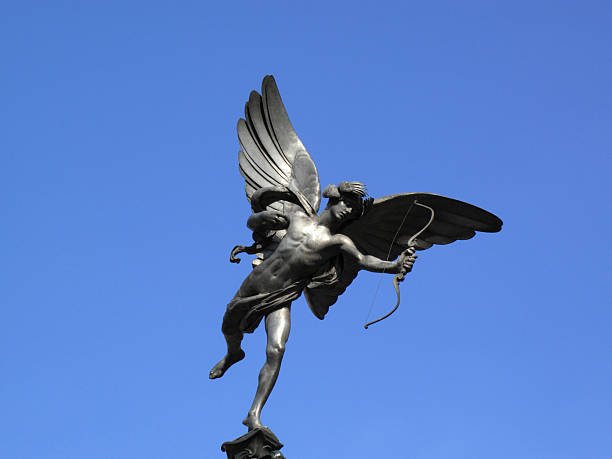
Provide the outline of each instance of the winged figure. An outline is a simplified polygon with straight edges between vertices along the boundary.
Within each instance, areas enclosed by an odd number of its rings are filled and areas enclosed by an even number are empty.
[[[278,376],[291,325],[290,304],[303,293],[316,318],[323,319],[330,308],[355,278],[360,270],[395,274],[397,282],[411,270],[417,257],[414,251],[472,238],[477,231],[499,232],[503,223],[497,216],[470,204],[430,193],[405,193],[374,199],[367,196],[366,188],[361,182],[347,181],[325,187],[322,196],[328,199],[325,209],[320,213],[321,189],[316,166],[295,132],[285,109],[273,76],[265,76],[260,94],[253,90],[245,106],[245,119],[239,119],[237,128],[241,149],[239,153],[239,169],[245,180],[245,191],[253,212],[246,224],[253,232],[254,243],[249,246],[237,246],[231,251],[230,262],[240,262],[236,255],[242,252],[254,255],[253,268],[227,307],[221,327],[227,344],[227,353],[212,369],[209,376],[213,379],[221,377],[231,365],[245,358],[241,343],[244,333],[252,333],[264,319],[267,334],[266,361],[261,371],[254,401],[243,423],[251,430],[262,427],[260,419],[261,411],[273,388]]]

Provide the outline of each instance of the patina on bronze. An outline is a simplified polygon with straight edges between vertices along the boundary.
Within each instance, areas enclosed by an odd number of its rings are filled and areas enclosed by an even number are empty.
[[[239,169],[245,180],[246,195],[253,212],[246,224],[253,232],[254,243],[250,246],[236,246],[231,250],[230,261],[239,263],[238,253],[256,254],[253,268],[228,306],[223,319],[222,329],[227,345],[227,353],[210,371],[210,379],[220,378],[234,364],[245,357],[241,344],[244,333],[252,333],[263,319],[267,335],[266,362],[261,370],[254,400],[243,423],[250,431],[262,429],[260,415],[277,379],[289,334],[291,321],[290,304],[303,293],[311,310],[321,320],[361,270],[393,274],[398,301],[391,314],[399,304],[399,282],[410,272],[417,257],[414,251],[472,238],[476,232],[499,232],[503,222],[494,215],[468,203],[429,193],[403,193],[375,199],[368,197],[365,185],[355,181],[344,181],[336,185],[327,185],[322,195],[329,200],[320,215],[321,190],[316,166],[295,132],[287,114],[273,76],[266,76],[263,81],[261,95],[253,90],[245,107],[245,119],[240,119],[237,127],[241,150],[239,154]]]

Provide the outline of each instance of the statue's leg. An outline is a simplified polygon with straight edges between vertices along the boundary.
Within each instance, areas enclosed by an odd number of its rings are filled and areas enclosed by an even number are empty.
[[[291,322],[290,311],[290,305],[266,315],[265,325],[267,336],[266,357],[266,361],[260,372],[258,385],[255,397],[252,406],[243,422],[250,430],[257,428],[262,426],[260,419],[261,411],[269,396],[274,386],[278,376],[285,349],[285,345],[289,336]]]
[[[226,371],[230,367],[235,363],[243,359],[245,355],[244,351],[241,348],[241,343],[243,338],[243,334],[228,318],[230,317],[226,312],[223,322],[222,329],[227,345],[227,353],[211,370],[209,374],[209,379],[215,379],[221,377]]]

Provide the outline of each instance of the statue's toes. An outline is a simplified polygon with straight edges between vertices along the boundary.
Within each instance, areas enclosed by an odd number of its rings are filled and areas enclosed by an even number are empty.
[[[209,379],[216,379],[222,376],[223,372],[219,369],[218,368],[214,368],[210,371],[209,375]]]

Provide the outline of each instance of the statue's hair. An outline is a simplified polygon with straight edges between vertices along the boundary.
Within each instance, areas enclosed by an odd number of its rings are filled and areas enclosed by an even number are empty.
[[[336,185],[328,185],[324,190],[322,195],[326,198],[339,199],[343,194],[350,195],[360,200],[362,204],[361,215],[365,214],[370,208],[374,198],[368,197],[367,188],[363,183],[355,181],[350,182],[348,181],[343,181]]]
[[[340,198],[341,194],[350,194],[356,197],[363,198],[367,196],[367,191],[366,187],[363,183],[355,181],[351,182],[346,181],[342,181],[337,185],[329,185],[324,189],[323,193],[323,197],[328,198]]]
[[[353,182],[343,181],[338,184],[338,189],[341,194],[353,194],[362,198],[367,197],[367,191],[366,187],[363,183],[355,181]]]

